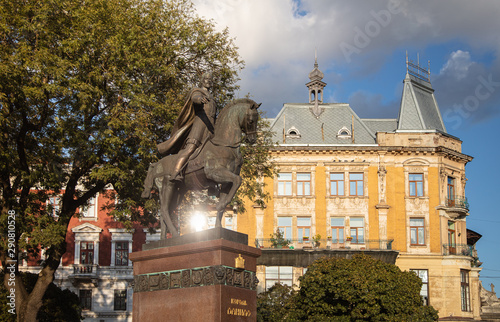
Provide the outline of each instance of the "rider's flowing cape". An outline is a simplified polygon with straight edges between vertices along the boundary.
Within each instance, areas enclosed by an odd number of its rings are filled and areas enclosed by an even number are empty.
[[[193,102],[192,97],[195,92],[200,92],[207,96],[208,96],[207,91],[203,89],[199,88],[195,88],[190,91],[188,96],[189,98],[184,105],[177,119],[174,124],[170,138],[168,140],[157,145],[158,150],[161,155],[175,154],[179,152],[185,142],[195,118],[195,111]]]

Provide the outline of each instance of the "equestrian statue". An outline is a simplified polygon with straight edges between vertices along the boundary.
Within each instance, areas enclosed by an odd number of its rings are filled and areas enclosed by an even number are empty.
[[[240,146],[244,139],[251,144],[255,143],[257,136],[258,107],[261,105],[250,99],[238,99],[231,102],[222,109],[216,119],[216,107],[214,99],[209,90],[212,86],[212,77],[211,73],[204,73],[201,79],[201,87],[190,90],[187,100],[174,124],[170,138],[157,146],[159,152],[162,157],[159,161],[150,165],[144,184],[143,198],[149,198],[154,184],[158,187],[160,200],[161,228],[161,238],[165,239],[167,235],[167,228],[173,237],[178,236],[179,232],[173,223],[171,215],[175,210],[187,191],[192,190],[197,191],[206,190],[219,197],[216,207],[217,215],[215,227],[221,227],[224,210],[234,196],[242,181],[239,175],[243,161],[240,150]]]

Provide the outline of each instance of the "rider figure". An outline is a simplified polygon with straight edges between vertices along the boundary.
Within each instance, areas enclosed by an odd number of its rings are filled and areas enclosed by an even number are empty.
[[[159,153],[163,156],[170,154],[177,154],[178,158],[175,166],[173,175],[171,179],[179,181],[183,179],[182,172],[189,158],[199,146],[203,144],[205,140],[214,133],[214,129],[216,109],[215,101],[212,95],[209,91],[212,86],[212,75],[209,71],[201,76],[200,88],[195,88],[190,91],[188,98],[177,119],[172,130],[171,138],[157,146]]]

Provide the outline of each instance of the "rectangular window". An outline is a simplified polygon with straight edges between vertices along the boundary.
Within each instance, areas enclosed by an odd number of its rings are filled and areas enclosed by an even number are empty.
[[[292,239],[292,217],[278,217],[278,228],[283,235],[285,239]]]
[[[292,195],[292,173],[281,173],[279,174],[278,175],[278,195],[280,195],[287,196]]]
[[[208,228],[210,229],[215,228],[216,218],[215,216],[209,216],[208,219]]]
[[[470,297],[469,274],[470,273],[466,270],[460,270],[461,280],[461,307],[462,311],[463,311],[471,312]]]
[[[364,218],[360,217],[354,217],[350,219],[350,236],[353,240],[351,242],[355,244],[360,243],[364,243]]]
[[[297,173],[297,195],[300,196],[306,196],[311,195],[311,174],[309,173]]]
[[[87,242],[83,241],[81,242],[80,243],[80,264],[83,264],[90,265],[94,264],[93,258],[94,256],[94,243],[92,242]]]
[[[343,196],[345,195],[344,190],[344,173],[331,173],[330,176],[330,194],[333,196]]]
[[[305,217],[298,217],[297,220],[297,231],[298,231],[297,235],[299,243],[303,241],[304,241],[304,237],[310,238],[311,220],[311,218]],[[305,241],[310,243],[310,240]]]
[[[349,187],[350,195],[353,196],[363,196],[363,173],[349,173]]]
[[[60,205],[59,207],[60,202],[60,198],[56,196],[54,197],[50,197],[49,200],[49,211],[51,216],[57,219],[59,217],[59,213]]]
[[[429,305],[429,287],[428,274],[428,270],[426,269],[411,269],[409,270],[415,272],[422,282],[422,287],[420,293],[421,296],[423,301],[423,305]]]
[[[345,221],[343,217],[333,217],[335,218],[331,218],[331,231],[332,243],[344,243],[344,241]]]
[[[95,217],[95,203],[96,199],[97,198],[93,197],[91,198],[90,198],[87,205],[81,208],[81,216],[85,218],[91,218]]]
[[[229,230],[233,230],[233,217],[225,216],[224,215],[225,228]]]
[[[455,179],[452,177],[448,177],[447,180],[447,206],[450,207],[454,207],[455,205]]]
[[[410,235],[411,245],[425,245],[425,233],[424,218],[410,218]]]
[[[448,246],[449,254],[452,255],[456,254],[456,237],[455,222],[451,221],[448,221]]]
[[[91,310],[92,308],[92,290],[81,290],[83,289],[79,290],[80,305],[83,311],[84,310]]]
[[[114,290],[114,310],[117,311],[126,311],[127,309],[127,290]]]
[[[278,283],[290,286],[294,285],[293,284],[293,267],[289,266],[268,266],[265,273],[266,281],[266,290]]]
[[[115,266],[128,266],[129,246],[129,242],[127,241],[117,241],[119,242],[115,242]]]
[[[412,197],[420,197],[424,195],[423,190],[423,174],[409,174],[409,195]]]

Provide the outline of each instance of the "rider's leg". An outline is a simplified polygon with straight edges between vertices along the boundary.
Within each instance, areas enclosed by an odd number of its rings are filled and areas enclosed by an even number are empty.
[[[197,144],[189,142],[187,142],[185,147],[181,150],[179,152],[177,161],[173,171],[172,180],[180,181],[183,179],[182,172],[182,171],[188,160],[190,156],[191,156],[198,146]]]

